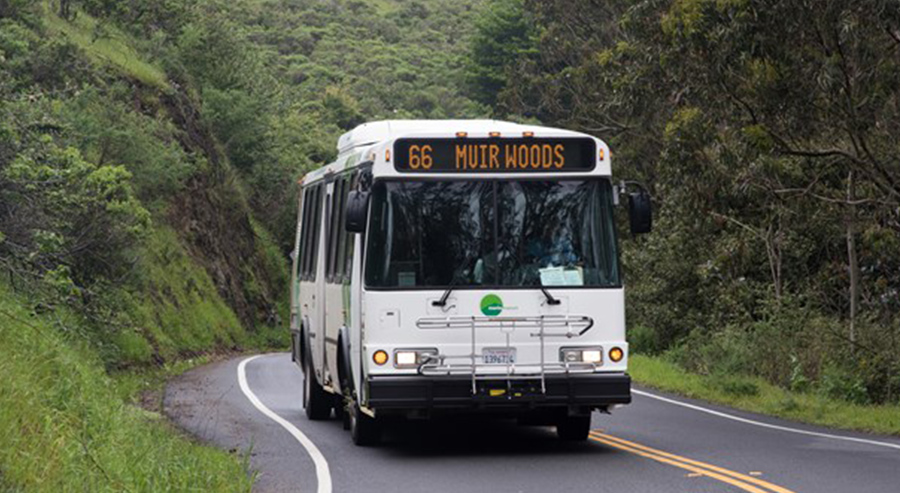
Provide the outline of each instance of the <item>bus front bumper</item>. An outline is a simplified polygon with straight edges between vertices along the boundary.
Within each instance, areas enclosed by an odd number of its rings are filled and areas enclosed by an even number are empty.
[[[631,377],[624,373],[593,373],[576,375],[547,375],[542,389],[540,379],[518,380],[508,380],[504,378],[477,380],[473,390],[473,379],[467,376],[444,376],[440,377],[412,376],[370,376],[368,380],[368,407],[376,409],[395,409],[399,410],[480,409],[540,408],[573,406],[602,409],[617,404],[627,404],[631,402]]]

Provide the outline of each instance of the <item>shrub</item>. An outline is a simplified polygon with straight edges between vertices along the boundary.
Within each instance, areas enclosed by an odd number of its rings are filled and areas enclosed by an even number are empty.
[[[719,375],[714,382],[719,389],[728,394],[741,397],[755,396],[759,394],[759,386],[750,378],[737,375]]]
[[[135,197],[129,182],[130,174],[121,166],[99,166],[84,160],[77,149],[58,146],[50,136],[42,136],[35,144],[19,153],[10,164],[0,170],[0,227],[6,239],[0,246],[0,256],[10,263],[29,266],[40,275],[66,266],[77,285],[86,286],[96,279],[118,279],[127,274],[132,261],[131,248],[141,237],[150,222],[149,214]]]
[[[827,396],[858,404],[866,404],[870,403],[865,383],[863,379],[850,370],[838,366],[834,364],[829,364],[824,370],[821,378],[820,391]]]

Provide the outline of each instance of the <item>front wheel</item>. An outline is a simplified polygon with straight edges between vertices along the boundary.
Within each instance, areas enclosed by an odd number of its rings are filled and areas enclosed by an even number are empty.
[[[355,402],[351,402],[348,410],[349,416],[350,433],[353,443],[358,446],[366,446],[375,445],[381,441],[381,424],[374,418],[364,413]]]
[[[307,417],[311,420],[325,420],[330,418],[332,409],[333,397],[325,391],[317,381],[311,365],[310,358],[306,358],[304,382],[303,403]]]
[[[588,437],[590,429],[590,415],[586,416],[571,416],[563,418],[557,425],[557,433],[559,438],[566,441],[585,441]]]

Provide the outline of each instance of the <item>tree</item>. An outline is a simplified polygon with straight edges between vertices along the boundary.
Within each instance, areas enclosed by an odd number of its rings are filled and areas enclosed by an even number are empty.
[[[494,106],[500,93],[505,89],[508,77],[507,70],[522,57],[532,53],[535,40],[535,32],[531,24],[527,19],[522,0],[502,0],[488,3],[476,21],[476,32],[470,42],[471,50],[470,60],[467,69],[467,79],[477,100],[490,106]]]
[[[723,341],[743,340],[732,347],[763,347],[782,356],[759,354],[757,360],[795,361],[813,379],[828,368],[848,366],[836,373],[864,380],[870,397],[878,401],[897,393],[897,360],[879,340],[896,340],[898,322],[894,300],[900,287],[897,263],[888,252],[900,242],[900,165],[895,138],[900,127],[900,6],[887,0],[782,2],[774,0],[644,0],[637,2],[547,1],[524,4],[539,36],[538,54],[507,62],[506,80],[493,86],[502,106],[549,123],[595,133],[611,143],[617,172],[649,181],[659,213],[656,233],[638,244],[624,244],[629,273],[630,323],[653,329],[659,349],[679,347],[680,341],[691,340],[690,348],[680,350],[711,367],[727,364]],[[788,364],[746,369],[783,384],[795,372]],[[775,346],[758,344],[769,339],[783,342]]]

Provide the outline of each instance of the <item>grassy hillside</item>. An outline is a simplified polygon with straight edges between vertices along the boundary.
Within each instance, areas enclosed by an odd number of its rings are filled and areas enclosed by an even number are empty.
[[[0,372],[5,376],[0,391],[0,436],[4,437],[0,452],[0,489],[11,488],[15,491],[147,491],[249,491],[251,484],[241,458],[196,444],[174,432],[161,417],[124,402],[117,392],[117,382],[107,375],[103,364],[89,344],[79,336],[80,316],[65,309],[39,315],[29,308],[26,300],[13,293],[4,283],[0,283]]]
[[[40,6],[40,14],[43,18],[49,35],[68,40],[86,53],[91,60],[102,65],[108,65],[128,76],[148,86],[163,90],[171,90],[166,74],[157,66],[144,60],[131,44],[131,39],[113,25],[98,23],[97,19],[82,10],[71,20],[61,19],[51,2],[44,0]]]
[[[153,374],[197,355],[256,347],[282,347],[287,336],[283,326],[287,261],[250,210],[241,178],[233,171],[229,155],[201,115],[203,98],[187,81],[175,82],[170,67],[148,52],[147,40],[120,28],[109,16],[76,8],[70,18],[59,17],[55,2],[20,2],[0,4],[0,285],[0,409],[0,491],[249,491],[252,482],[244,459],[194,443],[178,433],[157,414],[135,405],[146,372]]]

